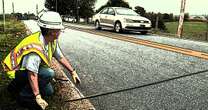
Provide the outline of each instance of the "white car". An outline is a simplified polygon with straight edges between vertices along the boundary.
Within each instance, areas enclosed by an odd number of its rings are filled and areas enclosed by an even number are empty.
[[[68,15],[63,15],[62,17],[63,21],[75,23],[73,22],[77,22],[76,21],[75,17]]]
[[[131,9],[127,8],[119,7],[107,7],[105,8],[95,15],[93,16],[93,20],[95,24],[95,28],[97,29],[101,29],[103,27],[109,27],[113,28],[116,32],[122,32],[123,30],[132,31],[137,31],[143,33],[141,34],[146,34],[151,28],[151,22],[150,20],[146,18],[141,16]]]

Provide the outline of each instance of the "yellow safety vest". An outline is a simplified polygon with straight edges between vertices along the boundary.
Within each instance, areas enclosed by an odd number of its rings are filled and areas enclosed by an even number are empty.
[[[23,57],[28,54],[33,52],[39,55],[43,61],[47,66],[51,66],[50,65],[52,58],[53,52],[55,51],[56,47],[56,40],[53,42],[49,42],[48,45],[48,55],[44,50],[44,46],[40,40],[39,38],[40,36],[40,32],[37,32],[25,38],[11,51],[3,61],[2,63],[4,70],[5,71],[6,71],[9,78],[15,78],[15,71],[20,70],[25,70],[25,68],[20,68],[20,64]]]

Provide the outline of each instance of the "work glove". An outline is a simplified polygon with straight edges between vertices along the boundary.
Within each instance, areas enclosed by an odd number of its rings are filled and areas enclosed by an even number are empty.
[[[40,94],[36,96],[36,101],[38,105],[43,109],[41,110],[45,110],[45,109],[48,105],[48,103],[43,99],[42,99]]]
[[[77,74],[75,70],[72,72],[72,77],[75,84],[80,84],[81,83],[80,79]]]

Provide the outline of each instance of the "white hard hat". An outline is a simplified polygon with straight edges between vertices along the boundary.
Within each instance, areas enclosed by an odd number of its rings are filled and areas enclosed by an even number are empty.
[[[41,14],[38,20],[38,25],[41,27],[51,29],[64,29],[64,25],[63,27],[61,16],[60,17],[59,13],[51,11],[47,11],[43,13],[42,12],[42,16]]]

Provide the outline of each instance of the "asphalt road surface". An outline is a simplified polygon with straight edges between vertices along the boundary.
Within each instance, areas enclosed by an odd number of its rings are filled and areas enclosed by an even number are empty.
[[[208,71],[208,61],[201,59],[181,54],[158,49],[135,44],[103,37],[74,30],[66,29],[60,38],[60,45],[65,55],[76,69],[83,83],[79,87],[80,91],[86,96],[114,91],[134,87],[159,81],[179,76],[206,70]],[[179,79],[159,84],[137,89],[127,91],[93,98],[91,101],[98,110],[186,110],[208,110],[208,72],[205,71],[200,74]],[[190,48],[195,47],[204,49],[207,46],[203,46],[197,43],[193,43]],[[176,45],[183,45],[188,42],[185,40],[180,40]],[[143,37],[156,37],[147,35]],[[172,41],[166,41],[169,43]],[[135,36],[139,37],[140,35]],[[163,43],[166,43],[164,40]]]

